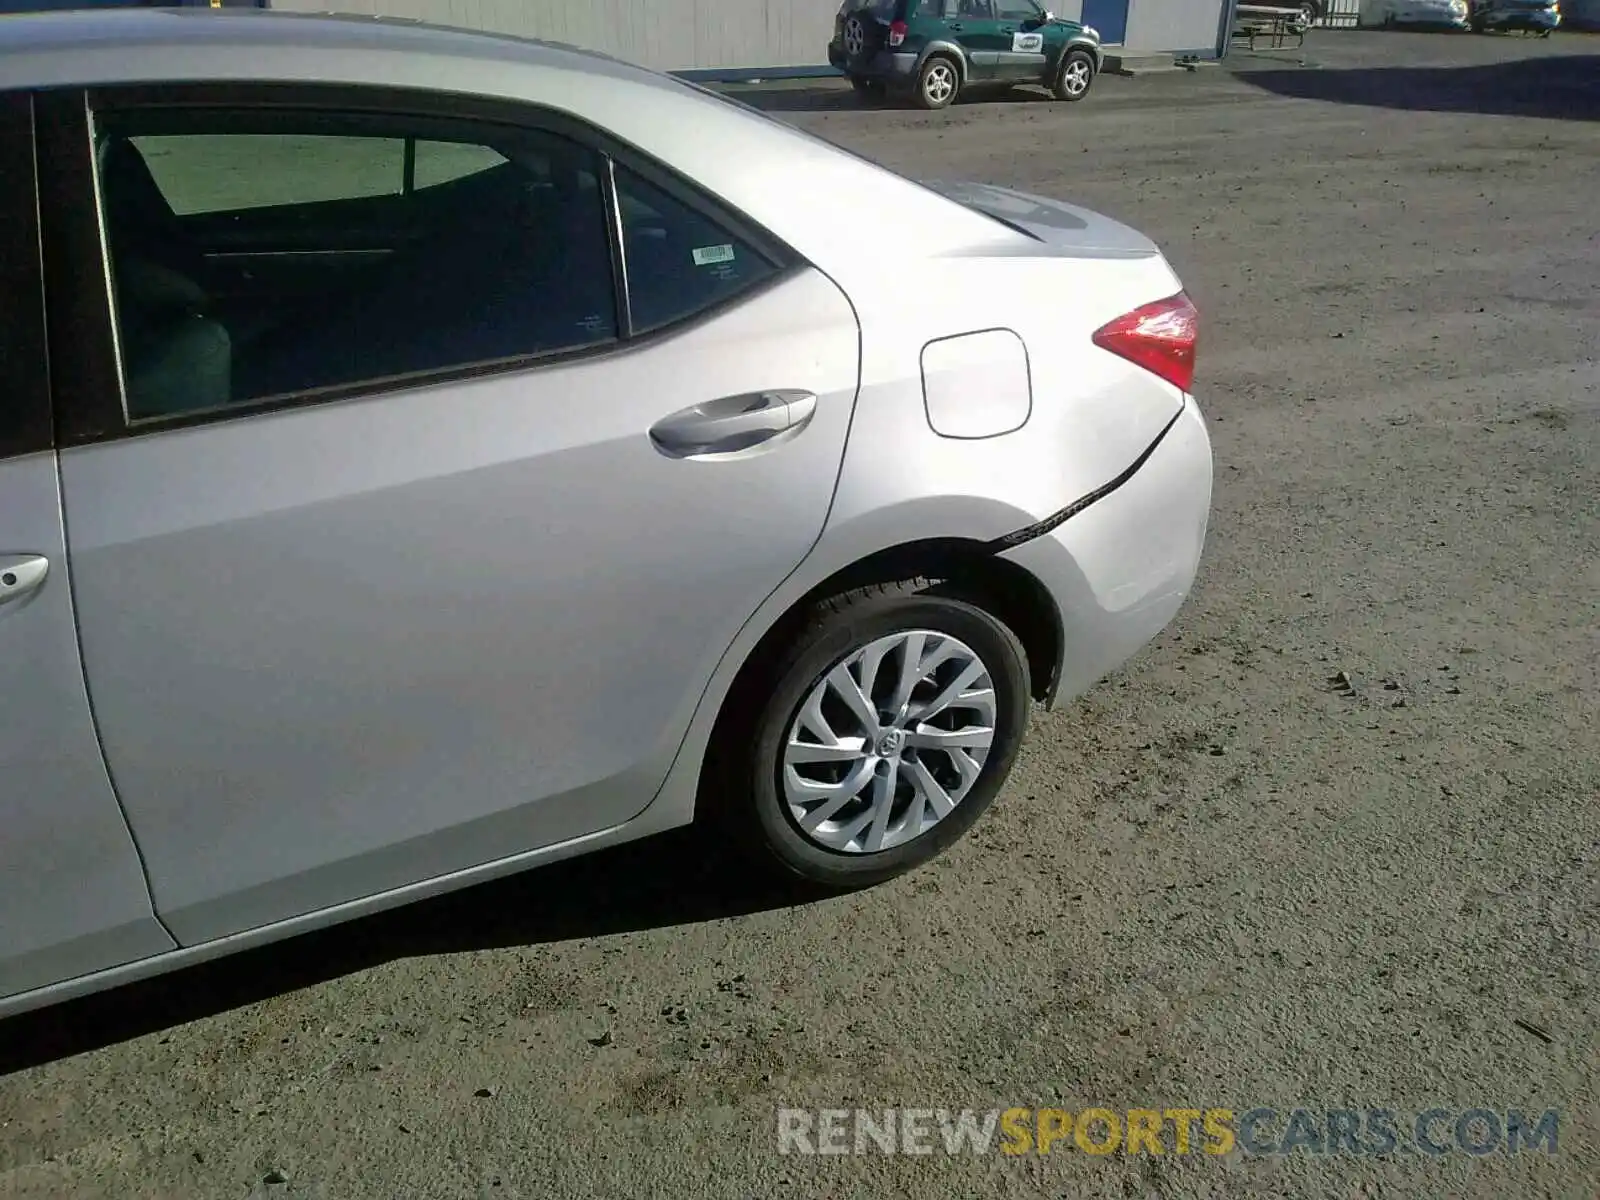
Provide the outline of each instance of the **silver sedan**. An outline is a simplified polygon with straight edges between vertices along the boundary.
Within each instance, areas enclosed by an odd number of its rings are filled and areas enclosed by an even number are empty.
[[[697,820],[742,861],[828,889],[870,885],[926,861],[962,834],[997,796],[1017,755],[1032,701],[1067,702],[1128,659],[1172,620],[1192,584],[1206,534],[1212,475],[1209,437],[1191,394],[1197,315],[1159,249],[1131,229],[1081,208],[977,184],[918,185],[690,84],[571,49],[399,23],[252,13],[121,11],[0,20],[0,540],[0,1015]],[[845,236],[864,211],[884,215],[880,245]]]

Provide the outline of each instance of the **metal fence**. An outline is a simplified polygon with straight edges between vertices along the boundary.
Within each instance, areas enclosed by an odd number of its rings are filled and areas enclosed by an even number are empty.
[[[1358,26],[1360,0],[1327,0],[1322,17],[1313,24],[1320,28],[1354,28]]]

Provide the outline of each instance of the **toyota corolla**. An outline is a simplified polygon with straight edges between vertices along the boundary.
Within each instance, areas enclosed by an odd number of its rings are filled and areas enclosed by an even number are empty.
[[[692,85],[574,49],[402,23],[247,11],[142,11],[13,16],[0,23],[0,596],[0,1012],[15,1011],[693,821],[740,862],[829,889],[868,886],[930,859],[979,819],[1013,769],[1033,702],[1068,702],[1132,656],[1174,618],[1195,578],[1211,506],[1211,446],[1192,392],[1198,318],[1171,266],[1141,234],[1091,211],[982,184],[920,185]],[[893,242],[862,253],[860,212],[892,216]]]

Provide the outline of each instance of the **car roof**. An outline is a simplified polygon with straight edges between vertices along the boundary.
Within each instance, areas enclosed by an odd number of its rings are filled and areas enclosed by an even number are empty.
[[[339,84],[416,90],[526,103],[575,116],[682,173],[839,278],[876,259],[840,263],[839,232],[865,212],[895,212],[901,227],[930,255],[994,241],[1002,226],[813,136],[679,79],[572,46],[443,27],[405,19],[231,9],[180,8],[69,11],[0,17],[0,91],[190,82],[231,83]]]
[[[441,60],[476,67],[480,95],[500,95],[497,78],[533,70],[582,72],[644,87],[675,88],[672,79],[602,54],[559,43],[433,25],[405,18],[275,12],[270,10],[190,8],[126,9],[26,13],[0,17],[0,89],[213,79],[249,79],[312,83],[350,82],[364,59],[384,57],[387,83],[400,87],[430,87]]]

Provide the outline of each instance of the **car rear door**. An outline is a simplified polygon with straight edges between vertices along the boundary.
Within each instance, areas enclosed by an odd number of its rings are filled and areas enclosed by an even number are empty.
[[[7,300],[0,328],[0,663],[5,664],[0,696],[0,999],[145,957],[174,946],[153,915],[136,848],[118,808],[96,738],[79,655],[51,424],[30,96],[0,93],[0,292]]]
[[[145,855],[158,912],[185,945],[382,893],[618,825],[642,811],[665,776],[712,671],[742,624],[815,544],[832,498],[859,376],[858,328],[849,302],[832,282],[665,171],[550,113],[370,90],[311,99],[293,88],[219,86],[108,93],[52,112],[53,211],[62,248],[58,329],[77,344],[62,473],[87,666],[105,751]],[[489,150],[471,205],[435,205],[426,231],[372,276],[296,306],[263,297],[258,327],[242,338],[236,294],[223,314],[206,301],[168,312],[132,266],[179,243],[192,264],[194,241],[172,211],[246,214],[271,179],[275,205],[326,203],[330,180],[367,190],[383,154],[310,153],[308,136],[420,141],[458,151]],[[161,193],[160,238],[146,244],[115,216],[139,172],[102,179],[116,304],[108,304],[91,145],[140,146]],[[194,396],[196,377],[215,378],[219,393]]]
[[[944,19],[944,30],[962,49],[967,60],[967,78],[971,81],[984,81],[996,78],[1002,49],[1006,44],[1000,33],[1001,24],[996,15],[993,0],[924,0],[925,8],[941,14]]]

